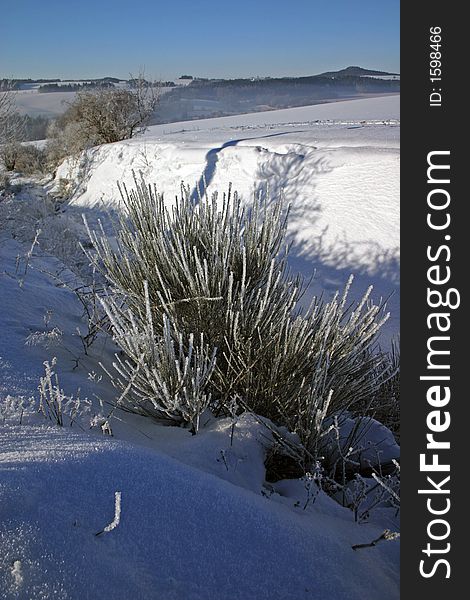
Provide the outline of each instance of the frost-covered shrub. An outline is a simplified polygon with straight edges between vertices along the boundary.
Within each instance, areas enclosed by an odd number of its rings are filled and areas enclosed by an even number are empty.
[[[40,378],[40,382],[38,387],[39,393],[39,411],[47,418],[54,422],[59,426],[63,426],[64,422],[64,411],[66,403],[68,399],[59,385],[58,376],[53,370],[57,359],[53,359],[50,364],[48,361],[44,361],[45,375]]]
[[[398,441],[400,438],[400,351],[399,342],[394,340],[390,352],[384,354],[384,360],[378,367],[377,377],[384,381],[377,394],[370,405],[364,412],[370,415],[382,423],[392,431]]]
[[[45,151],[32,144],[23,144],[16,140],[0,146],[0,164],[8,171],[17,171],[29,175],[39,173],[44,173],[46,170],[46,155]]]
[[[8,233],[29,247],[37,244],[41,250],[58,258],[74,272],[80,275],[82,279],[87,279],[92,271],[88,268],[89,262],[80,245],[80,240],[83,235],[83,230],[80,220],[71,212],[58,211],[58,202],[49,194],[38,194],[28,190],[28,194],[22,194],[20,201],[15,194],[18,189],[18,185],[9,185],[8,193],[4,193],[0,206],[0,220],[2,233]]]
[[[46,150],[48,166],[53,170],[68,156],[75,156],[94,143],[88,141],[83,131],[81,130],[80,125],[72,121],[68,110],[64,114],[59,117],[48,126]]]
[[[61,199],[66,198],[69,196],[71,189],[71,182],[69,179],[61,177],[58,182],[57,189],[56,187],[55,193],[55,197]]]
[[[381,383],[377,373],[383,358],[374,348],[376,335],[386,317],[370,300],[370,288],[356,306],[347,306],[348,287],[329,302],[316,298],[308,310],[301,312],[296,306],[305,288],[303,280],[290,272],[287,261],[288,251],[285,240],[287,214],[281,201],[273,202],[258,195],[250,208],[243,207],[237,193],[201,198],[196,203],[184,186],[171,209],[167,208],[162,195],[152,186],[136,179],[134,190],[121,189],[124,209],[116,230],[116,242],[111,242],[103,232],[89,232],[96,254],[90,255],[109,283],[115,299],[106,303],[115,339],[128,358],[126,380],[135,404],[136,371],[139,375],[139,393],[143,399],[165,397],[159,390],[169,375],[155,368],[155,358],[159,353],[168,322],[182,338],[181,354],[188,353],[189,336],[203,336],[209,356],[216,351],[218,359],[204,388],[212,395],[211,407],[222,411],[233,398],[240,398],[244,407],[284,425],[298,433],[304,445],[314,454],[324,417],[376,396]],[[140,403],[132,408],[143,413]]]
[[[371,477],[364,477],[357,473],[344,486],[338,486],[338,490],[333,494],[334,498],[342,505],[349,508],[353,511],[356,522],[366,522],[370,517],[372,512],[378,509],[393,508],[397,517],[400,510],[400,465],[395,459],[392,464],[392,469],[386,474],[382,473],[380,469],[374,470]]]
[[[58,345],[62,340],[63,332],[57,327],[52,328],[52,329],[44,331],[37,331],[30,333],[26,339],[25,344],[31,346],[42,346],[47,349],[49,349],[54,346]]]
[[[24,396],[12,396],[8,395],[0,401],[0,424],[22,424],[23,420],[37,413],[37,403],[34,397],[25,398]]]
[[[16,105],[16,95],[8,81],[2,80],[0,83],[0,159],[3,158],[4,151],[9,152],[10,146],[14,146],[24,139],[25,127],[25,117],[19,114]]]
[[[134,84],[131,89],[111,88],[98,88],[94,90],[79,91],[65,112],[54,121],[48,128],[48,136],[47,153],[50,166],[56,168],[64,158],[76,155],[88,148],[105,143],[110,143],[132,138],[138,133],[144,131],[158,103],[158,88],[146,81],[141,73],[137,78],[133,79]]]
[[[1,164],[5,169],[7,171],[14,171],[16,166],[17,157],[21,148],[21,144],[15,141],[4,144],[0,146],[0,158]]]
[[[370,476],[373,471],[380,469],[385,472],[390,469],[394,470],[393,461],[399,459],[400,450],[392,433],[389,429],[374,419],[367,417],[353,417],[345,414],[340,417],[336,416],[325,421],[328,431],[321,441],[321,453],[325,458],[323,465],[333,479],[350,479],[352,475],[359,473]]]
[[[114,385],[122,392],[118,402],[118,406],[136,413],[175,423],[190,423],[194,434],[198,431],[200,414],[208,407],[211,399],[208,385],[215,366],[215,349],[210,353],[201,332],[198,342],[192,333],[185,337],[170,322],[167,316],[163,314],[163,327],[161,335],[156,335],[151,313],[147,286],[145,282],[145,292],[147,308],[147,321],[136,320],[130,310],[124,311],[113,301],[103,303],[112,325],[115,340],[128,357],[123,360],[117,355],[114,365],[117,375],[108,372]]]
[[[10,179],[7,173],[5,172],[0,171],[0,198],[9,190],[10,184]]]
[[[46,152],[42,149],[32,144],[24,144],[19,147],[16,158],[14,168],[15,170],[27,175],[46,173],[47,168],[46,162],[47,164]]]
[[[22,396],[18,397],[7,395],[4,399],[0,399],[0,424],[21,425],[41,422],[45,419],[58,426],[77,427],[82,430],[100,428],[102,433],[112,435],[110,423],[112,412],[106,411],[103,403],[100,399],[94,404],[86,398],[81,399],[79,389],[75,395],[67,395],[61,387],[56,369],[57,360],[55,357],[50,361],[43,362],[45,370],[44,375],[40,378],[38,388],[39,396],[26,398]]]
[[[58,376],[54,369],[58,361],[54,357],[51,362],[44,361],[45,373],[41,378],[38,386],[39,396],[39,405],[38,410],[45,418],[60,426],[68,425],[72,426],[77,420],[90,415],[91,411],[91,402],[86,399],[81,400],[78,392],[76,397],[66,395],[64,391],[60,386]]]

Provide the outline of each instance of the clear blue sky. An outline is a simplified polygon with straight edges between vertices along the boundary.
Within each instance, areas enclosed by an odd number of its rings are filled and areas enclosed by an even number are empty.
[[[353,65],[399,72],[399,0],[125,0],[0,0],[2,20],[0,44],[0,77],[51,77],[70,78],[110,76],[126,77],[144,67],[148,76],[165,79],[185,74],[210,77],[306,75]]]

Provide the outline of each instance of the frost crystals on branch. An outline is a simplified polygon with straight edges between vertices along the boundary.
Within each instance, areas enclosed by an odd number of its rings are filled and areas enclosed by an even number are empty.
[[[119,403],[126,409],[177,424],[188,423],[196,433],[200,414],[207,406],[219,414],[230,414],[230,405],[234,398],[246,409],[282,425],[298,435],[304,450],[305,472],[312,468],[318,453],[326,417],[372,403],[389,374],[376,343],[378,332],[388,316],[381,305],[372,303],[370,287],[357,304],[347,302],[352,280],[328,302],[316,297],[305,311],[297,306],[308,284],[289,270],[286,236],[288,212],[281,199],[274,201],[259,193],[247,207],[231,189],[221,197],[201,195],[196,203],[184,185],[170,210],[156,187],[136,178],[133,191],[121,186],[123,206],[114,243],[101,231],[88,230],[93,249],[87,256],[109,283],[108,297],[103,301],[115,340],[125,356],[117,356],[114,367],[118,374],[114,382],[120,393]]]
[[[216,362],[216,348],[211,353],[204,341],[204,334],[200,334],[199,343],[195,343],[195,336],[191,333],[186,336],[179,332],[166,315],[163,315],[163,325],[161,335],[156,334],[152,319],[147,282],[143,282],[146,308],[146,321],[137,321],[131,311],[123,311],[113,299],[102,300],[103,304],[112,324],[114,338],[128,358],[123,360],[117,355],[113,365],[118,375],[114,376],[103,366],[115,386],[122,392],[116,404],[123,409],[175,423],[190,423],[193,434],[198,432],[200,415],[209,405],[211,397],[206,388],[214,370]]]
[[[104,533],[110,532],[114,529],[120,524],[121,508],[121,492],[116,490],[115,495],[115,513],[113,521],[107,525],[104,529],[96,533],[95,536],[98,536]]]

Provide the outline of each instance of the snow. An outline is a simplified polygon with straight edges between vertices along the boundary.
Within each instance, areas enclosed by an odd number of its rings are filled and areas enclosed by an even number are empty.
[[[293,244],[292,267],[307,274],[318,268],[313,290],[329,294],[341,286],[351,271],[358,273],[353,290],[359,297],[372,281],[376,296],[396,294],[388,303],[392,316],[383,343],[398,330],[398,207],[399,146],[398,97],[387,97],[153,127],[141,138],[93,149],[84,163],[62,165],[53,183],[14,179],[22,188],[13,199],[0,197],[0,490],[0,597],[16,599],[159,598],[179,600],[298,600],[304,599],[367,600],[399,598],[399,540],[395,540],[354,551],[351,546],[376,540],[386,528],[399,529],[394,509],[376,508],[367,523],[356,524],[352,513],[314,486],[314,497],[308,502],[307,482],[301,479],[267,484],[264,461],[271,434],[262,419],[244,413],[234,420],[201,415],[201,431],[193,437],[187,429],[163,426],[143,417],[116,412],[110,422],[113,436],[103,435],[99,426],[108,417],[114,392],[97,363],[109,361],[117,348],[101,334],[85,356],[78,331],[86,331],[82,305],[70,288],[59,285],[57,275],[72,286],[88,267],[79,256],[78,244],[86,239],[80,214],[95,224],[103,209],[120,210],[115,181],[132,182],[132,169],[140,170],[172,199],[182,178],[194,189],[204,174],[210,190],[224,190],[230,180],[249,203],[252,191],[269,183],[274,196],[282,189],[293,207],[289,234]],[[65,395],[90,399],[72,427],[59,428],[37,414],[38,382],[44,371],[43,362],[57,357],[56,371]],[[387,460],[397,456],[397,447],[389,431],[375,422],[366,435],[366,443],[377,444]],[[53,205],[46,197],[62,177],[78,185],[71,204]],[[31,251],[37,228],[42,231]]]
[[[321,104],[262,112],[192,121],[188,121],[152,126],[145,136],[151,137],[158,132],[177,132],[184,128],[186,130],[205,130],[213,128],[221,128],[232,127],[236,128],[261,127],[284,124],[310,123],[317,120],[324,121],[356,122],[361,121],[386,121],[399,119],[399,95],[385,95],[380,97],[342,101],[333,101]]]
[[[362,77],[385,80],[400,80],[400,75],[396,74],[397,75],[362,75]]]
[[[322,511],[296,509],[242,488],[190,467],[163,454],[113,440],[94,438],[59,429],[23,426],[9,426],[2,434],[0,467],[2,474],[0,588],[6,597],[25,598],[141,598],[154,597],[182,599],[289,599],[333,597],[337,600],[399,598],[396,583],[396,541],[356,553],[351,548],[352,544],[370,541],[382,533],[377,526],[359,527],[348,520],[346,508],[342,517]],[[118,489],[122,494],[121,524],[105,535],[95,537],[113,517],[115,493]],[[21,560],[23,580],[16,591],[10,591],[14,581],[8,566]]]

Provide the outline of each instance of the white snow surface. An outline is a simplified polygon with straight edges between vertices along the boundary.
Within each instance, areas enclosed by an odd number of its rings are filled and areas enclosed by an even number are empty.
[[[99,360],[109,364],[116,347],[101,335],[85,357],[77,330],[85,331],[81,305],[73,291],[59,285],[55,275],[72,285],[80,280],[79,242],[85,240],[81,212],[94,224],[102,208],[119,209],[116,181],[132,182],[132,169],[139,169],[172,199],[181,178],[194,187],[205,171],[209,189],[223,191],[230,180],[249,203],[252,190],[269,183],[275,196],[282,187],[292,206],[293,267],[307,274],[318,268],[313,290],[329,294],[342,285],[350,271],[359,272],[352,294],[361,295],[372,280],[379,296],[398,291],[398,99],[391,97],[275,112],[151,128],[144,137],[91,150],[86,172],[70,164],[60,167],[55,184],[64,176],[80,184],[70,205],[49,205],[44,184],[18,180],[24,186],[14,199],[0,198],[0,597],[8,599],[85,599],[263,600],[325,600],[393,600],[399,597],[399,540],[355,551],[350,546],[377,539],[385,528],[398,529],[393,509],[374,510],[368,523],[354,524],[353,513],[320,491],[304,511],[307,490],[302,480],[266,484],[264,460],[270,432],[254,415],[240,415],[232,432],[232,419],[201,417],[201,432],[193,437],[187,429],[164,427],[142,417],[118,413],[110,421],[114,437],[105,436],[89,423],[105,420],[115,392],[100,371]],[[59,428],[37,415],[37,384],[44,371],[42,363],[56,356],[60,384],[66,394],[94,400],[71,427]],[[119,526],[97,537],[114,519],[116,491],[121,493]],[[25,344],[27,339],[56,329],[61,333],[45,343]],[[388,457],[397,456],[393,440],[376,429]],[[398,317],[395,312],[386,336],[397,332]],[[40,243],[28,254],[38,227]]]
[[[0,441],[1,502],[0,561],[0,590],[4,598],[142,599],[209,600],[289,600],[334,598],[338,600],[397,599],[397,542],[389,542],[375,548],[353,551],[350,545],[370,541],[382,533],[378,526],[358,526],[351,522],[349,511],[340,508],[332,500],[321,498],[328,507],[293,508],[272,497],[268,498],[181,463],[160,452],[113,440],[96,438],[56,428],[12,425],[3,429]],[[122,493],[120,526],[99,537],[94,535],[113,519],[115,493],[118,489]],[[12,576],[11,565],[21,560],[21,579]]]

